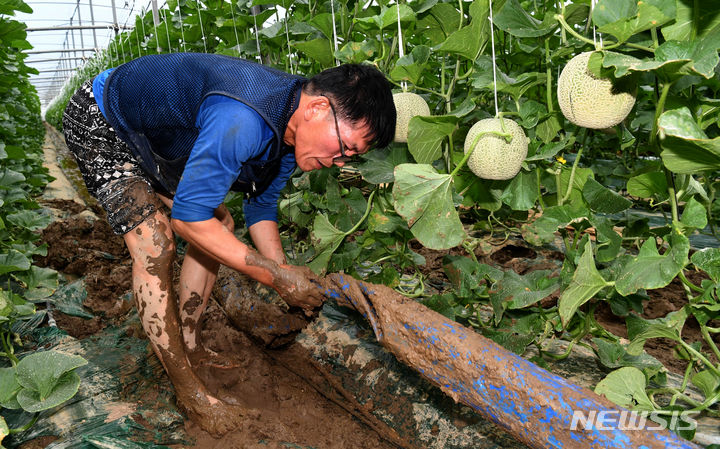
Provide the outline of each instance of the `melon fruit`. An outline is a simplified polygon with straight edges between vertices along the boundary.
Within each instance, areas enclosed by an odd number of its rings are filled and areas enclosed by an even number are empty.
[[[509,119],[493,118],[488,118],[479,121],[472,126],[467,135],[464,145],[464,153],[473,152],[466,163],[472,172],[480,178],[494,180],[505,180],[510,179],[517,175],[527,154],[529,141],[521,127],[515,122]],[[512,139],[509,143],[504,137],[494,133],[487,133],[480,136],[472,149],[473,143],[479,134],[488,131],[511,134]]]
[[[610,79],[597,77],[589,71],[588,66],[589,59],[593,52],[584,52],[572,58],[563,69],[559,77],[557,91],[558,101],[563,114],[569,121],[579,126],[594,129],[605,129],[616,125],[626,118],[635,104],[635,94],[622,88],[618,82],[613,83]]]
[[[425,100],[420,95],[410,92],[394,93],[393,98],[396,110],[396,124],[394,141],[403,143],[407,142],[409,123],[412,117],[417,116],[431,116],[429,107]]]

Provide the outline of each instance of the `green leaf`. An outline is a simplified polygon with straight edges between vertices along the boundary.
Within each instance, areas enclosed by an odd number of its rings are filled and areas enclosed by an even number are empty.
[[[31,265],[31,261],[20,252],[11,249],[6,253],[0,255],[0,275],[10,272],[19,271],[24,271],[29,269]]]
[[[326,268],[331,256],[340,245],[346,234],[333,226],[326,215],[321,213],[316,215],[311,236],[316,252],[316,256],[308,265],[315,273],[322,273]]]
[[[62,378],[64,383],[75,382],[66,375],[76,368],[87,364],[86,360],[79,356],[67,354],[56,351],[43,351],[33,353],[21,359],[17,366],[17,380],[25,391],[37,393],[31,398],[35,398],[37,402],[42,402],[49,398],[56,388],[67,388],[66,384],[58,386]],[[38,411],[46,409],[28,410],[24,405],[18,396],[19,401],[26,411]],[[37,403],[33,408],[38,407]],[[30,397],[25,396],[28,400]]]
[[[663,172],[650,172],[635,176],[629,179],[626,187],[629,195],[642,198],[651,198],[656,197],[661,199],[667,197],[667,178]]]
[[[429,164],[442,156],[442,143],[444,139],[452,134],[456,128],[459,118],[451,115],[445,116],[416,116],[411,119],[409,123],[408,140],[408,149],[412,155],[419,164]]]
[[[704,38],[709,34],[714,33],[720,26],[720,5],[714,2],[704,2],[702,8],[693,8],[693,2],[685,1],[678,1],[675,22],[662,28],[662,34],[666,40],[677,40],[684,41],[700,38]]]
[[[651,411],[655,409],[645,391],[646,385],[645,375],[639,369],[632,367],[623,367],[612,372],[599,382],[594,391],[597,394],[603,395],[611,401],[619,406],[631,409]]]
[[[310,58],[319,62],[324,67],[331,67],[334,63],[334,57],[332,51],[331,43],[328,39],[322,38],[317,38],[312,40],[295,42],[293,44],[299,51],[305,53]]]
[[[720,378],[715,374],[709,370],[704,370],[695,374],[692,378],[692,383],[701,390],[706,398],[712,397],[720,388]]]
[[[720,282],[720,248],[704,248],[704,249],[697,251],[692,255],[691,260],[694,265],[701,270],[705,271],[715,283]]]
[[[458,54],[470,60],[475,60],[479,54],[481,49],[485,46],[489,39],[490,25],[488,20],[489,14],[489,0],[474,0],[469,9],[472,19],[470,24],[456,31],[452,31],[444,42],[433,49],[436,51]]]
[[[0,169],[0,187],[5,187],[25,181],[25,177],[23,174],[13,170],[5,168]]]
[[[582,194],[592,211],[605,214],[614,214],[625,210],[632,206],[632,202],[604,186],[592,178],[588,178],[583,188]]]
[[[16,373],[16,369],[13,367],[7,367],[3,368],[0,368],[0,407],[11,408],[15,408],[6,406],[8,405],[13,405],[18,391],[23,387],[17,382]]]
[[[699,128],[688,108],[683,108],[667,111],[661,115],[658,121],[659,130],[666,136],[661,142],[663,150],[661,154],[664,165],[670,170],[677,173],[692,174],[710,170],[720,170],[720,137],[713,139],[708,139],[704,132]]]
[[[638,333],[636,329],[632,332],[637,335],[631,337],[630,328],[628,325],[628,336],[633,339],[626,349],[630,355],[638,355],[642,353],[643,347],[646,341],[651,338],[666,338],[678,342],[682,341],[680,334],[688,315],[687,309],[684,307],[677,311],[668,313],[665,317],[653,320],[645,320],[641,321],[640,328],[645,328]]]
[[[80,383],[80,378],[76,373],[71,371],[63,374],[54,384],[52,390],[48,392],[47,396],[43,396],[37,391],[25,388],[20,391],[17,396],[17,401],[26,412],[38,412],[55,407],[65,402],[71,398],[77,393]]]
[[[524,308],[535,304],[539,301],[548,296],[558,289],[560,277],[550,278],[548,270],[537,270],[521,276],[512,270],[507,270],[504,274],[502,278],[493,284],[490,294],[490,298],[495,314],[495,323],[499,324],[504,311]]]
[[[44,299],[52,295],[58,286],[58,272],[52,269],[39,267],[32,265],[28,271],[22,272],[15,275],[17,279],[25,284],[26,291],[24,293],[25,298],[29,300],[37,300]]]
[[[608,285],[605,279],[601,276],[596,267],[594,262],[592,245],[590,241],[587,241],[584,250],[570,284],[558,301],[558,309],[563,325],[567,325],[577,309],[593,297],[601,290]]]
[[[458,245],[465,239],[466,234],[453,203],[452,192],[452,176],[443,174],[438,174],[431,165],[424,164],[401,164],[395,168],[395,183],[393,187],[393,196],[395,209],[407,222],[412,234],[425,246],[432,249],[447,249]]]
[[[669,239],[669,247],[665,254],[660,255],[656,246],[654,238],[648,239],[642,246],[638,255],[629,262],[618,275],[616,281],[616,289],[621,295],[626,296],[636,292],[640,289],[650,289],[664,287],[669,284],[688,263],[688,256],[690,247],[688,239],[676,230],[672,230]]]
[[[632,56],[604,50],[603,67],[615,67],[615,77],[620,78],[631,72],[654,72],[663,80],[667,82],[674,80],[684,75],[698,75],[708,79],[714,77],[714,68],[718,62],[717,49],[720,43],[703,40],[691,42],[668,41],[660,45],[656,50],[653,59],[638,59]]]
[[[704,206],[693,197],[691,197],[685,205],[681,219],[682,224],[690,228],[703,229],[707,226],[707,212]]]
[[[537,180],[534,172],[528,172],[522,171],[512,179],[509,186],[503,192],[501,197],[502,201],[514,210],[528,210],[533,208],[537,199],[538,194],[537,187]]]
[[[49,225],[52,221],[52,216],[43,209],[40,209],[35,211],[29,210],[23,210],[19,212],[7,215],[6,219],[10,223],[18,227],[32,231],[35,231],[43,229]]]
[[[508,0],[494,17],[493,20],[496,26],[502,30],[512,35],[519,37],[538,37],[546,35],[552,32],[559,24],[554,20],[547,20],[542,22],[529,15],[523,8],[517,0]]]
[[[430,55],[430,48],[424,45],[420,45],[414,48],[410,54],[398,59],[393,69],[390,73],[390,77],[396,81],[400,81],[405,80],[409,81],[413,84],[418,84],[420,80],[425,73],[426,65]]]
[[[621,42],[628,40],[631,36],[654,27],[658,27],[674,19],[676,10],[675,5],[675,0],[646,0],[639,2],[632,0],[600,0],[593,11],[593,21],[600,32],[612,34]]]
[[[582,220],[589,216],[590,212],[589,210],[575,208],[573,205],[568,204],[561,206],[552,206],[545,209],[542,216],[530,224],[526,224],[521,227],[523,238],[533,245],[541,245],[553,241],[555,237],[555,233],[559,227],[563,227],[573,222]]]
[[[466,297],[472,294],[473,290],[480,287],[481,283],[486,277],[494,281],[503,277],[503,271],[485,264],[478,263],[467,257],[450,255],[443,257],[443,269],[458,295],[462,297]]]
[[[592,340],[597,347],[597,353],[602,365],[613,370],[625,366],[631,366],[640,369],[645,372],[648,377],[652,377],[653,375],[665,370],[664,365],[654,357],[644,353],[637,356],[632,356],[628,354],[624,346],[619,343],[610,341],[600,338],[593,338]]]

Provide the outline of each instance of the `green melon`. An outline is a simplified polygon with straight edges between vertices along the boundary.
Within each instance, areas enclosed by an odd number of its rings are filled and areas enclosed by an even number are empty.
[[[528,140],[522,128],[514,121],[507,119],[502,119],[506,130],[503,130],[500,118],[488,118],[475,123],[471,128],[466,137],[464,147],[464,153],[473,152],[466,163],[474,174],[481,178],[495,180],[505,180],[513,178],[519,171],[528,151]],[[512,139],[509,143],[504,137],[491,133],[479,136],[475,149],[471,148],[474,141],[479,134],[486,131],[504,132],[512,135]]]
[[[415,116],[431,116],[429,107],[424,99],[415,93],[405,92],[393,94],[393,98],[397,115],[394,141],[397,142],[407,143],[408,130],[410,119]]]
[[[635,104],[635,94],[621,90],[610,79],[598,78],[588,70],[588,62],[592,52],[584,52],[571,59],[563,69],[558,80],[557,92],[559,105],[565,117],[571,122],[579,126],[594,129],[611,128],[626,118]]]

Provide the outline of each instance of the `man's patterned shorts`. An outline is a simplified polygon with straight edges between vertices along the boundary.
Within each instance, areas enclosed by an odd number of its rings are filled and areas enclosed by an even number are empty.
[[[68,148],[74,155],[86,185],[90,194],[95,197],[106,212],[108,221],[116,235],[128,233],[163,206],[156,195],[148,176],[143,172],[127,144],[121,140],[99,110],[92,91],[92,79],[82,85],[71,98],[63,114],[63,130]]]

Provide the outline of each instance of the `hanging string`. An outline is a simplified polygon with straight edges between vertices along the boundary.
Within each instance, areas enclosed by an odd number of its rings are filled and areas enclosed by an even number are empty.
[[[234,2],[232,1],[231,0],[230,5],[231,15],[233,23],[233,29],[235,36],[236,40],[236,44],[238,48],[238,52],[239,50],[239,45],[240,47],[239,40],[235,19],[234,12]]]
[[[180,20],[180,27],[182,40],[183,52],[187,52],[185,40],[184,31],[184,24],[181,11],[180,5],[178,2],[178,12]]]
[[[159,53],[163,50],[160,46],[159,35],[157,28],[157,25],[155,20],[154,13],[153,14],[153,22],[154,32],[154,36],[156,40],[156,52]]]
[[[400,14],[400,4],[399,0],[398,0],[397,5],[397,15],[398,33],[399,55],[400,58],[404,57],[404,48],[402,32]],[[403,92],[407,92],[407,81],[402,79],[401,83],[401,87]]]
[[[295,75],[295,68],[293,65],[293,58],[291,49],[291,45],[289,37],[289,31],[288,22],[289,8],[285,8],[285,19],[284,17],[285,25],[285,30],[288,49],[288,57],[291,73]],[[283,6],[284,8],[284,3]]]
[[[495,109],[495,117],[498,117],[499,113],[498,104],[497,85],[496,68],[496,59],[494,43],[494,34],[493,30],[494,26],[493,19],[492,0],[489,0],[489,11],[490,31],[492,54],[493,82],[494,97]]]
[[[127,39],[127,41],[129,49],[131,60],[134,59],[134,55],[133,54],[131,45],[129,41],[130,41],[130,37],[128,34]],[[140,54],[139,56],[141,56]],[[137,36],[137,33],[136,34]]]
[[[198,18],[200,26],[203,44],[204,48],[204,52],[207,53],[207,49],[206,38],[202,21],[201,13],[199,5],[199,2],[197,2],[196,5],[198,13]]]
[[[331,0],[331,14],[333,31],[334,49],[335,54],[337,53],[338,49],[338,39],[337,35],[335,19],[335,15],[334,0]],[[339,65],[339,61],[336,57],[335,60],[336,66]]]
[[[601,49],[602,51],[603,46],[601,33],[596,32],[596,27],[593,20],[593,42],[595,46],[596,50],[598,47],[598,40],[599,42],[599,49]],[[591,16],[592,18],[592,13],[597,3],[597,0],[591,0],[591,6],[590,4],[591,12]]]
[[[144,26],[144,17],[147,11],[143,8],[140,15],[141,19],[141,26],[144,38],[147,36]],[[136,32],[136,37],[138,42],[138,46],[139,56],[142,56],[142,53],[139,40],[139,37]]]
[[[170,41],[169,28],[169,24],[167,20],[167,16],[166,11],[168,10],[162,9],[161,10],[163,13],[164,20],[166,31],[168,45],[168,49],[171,54],[172,52],[172,46]]]
[[[122,40],[122,36],[121,34],[119,39],[118,39],[120,42],[122,53],[123,63],[126,63],[126,61],[124,47]],[[116,46],[117,48],[117,43]]]
[[[255,31],[255,37],[256,41],[257,53],[256,59],[257,59],[259,63],[262,63],[262,60],[260,47],[259,34],[256,17],[256,14],[253,14],[254,25]]]

